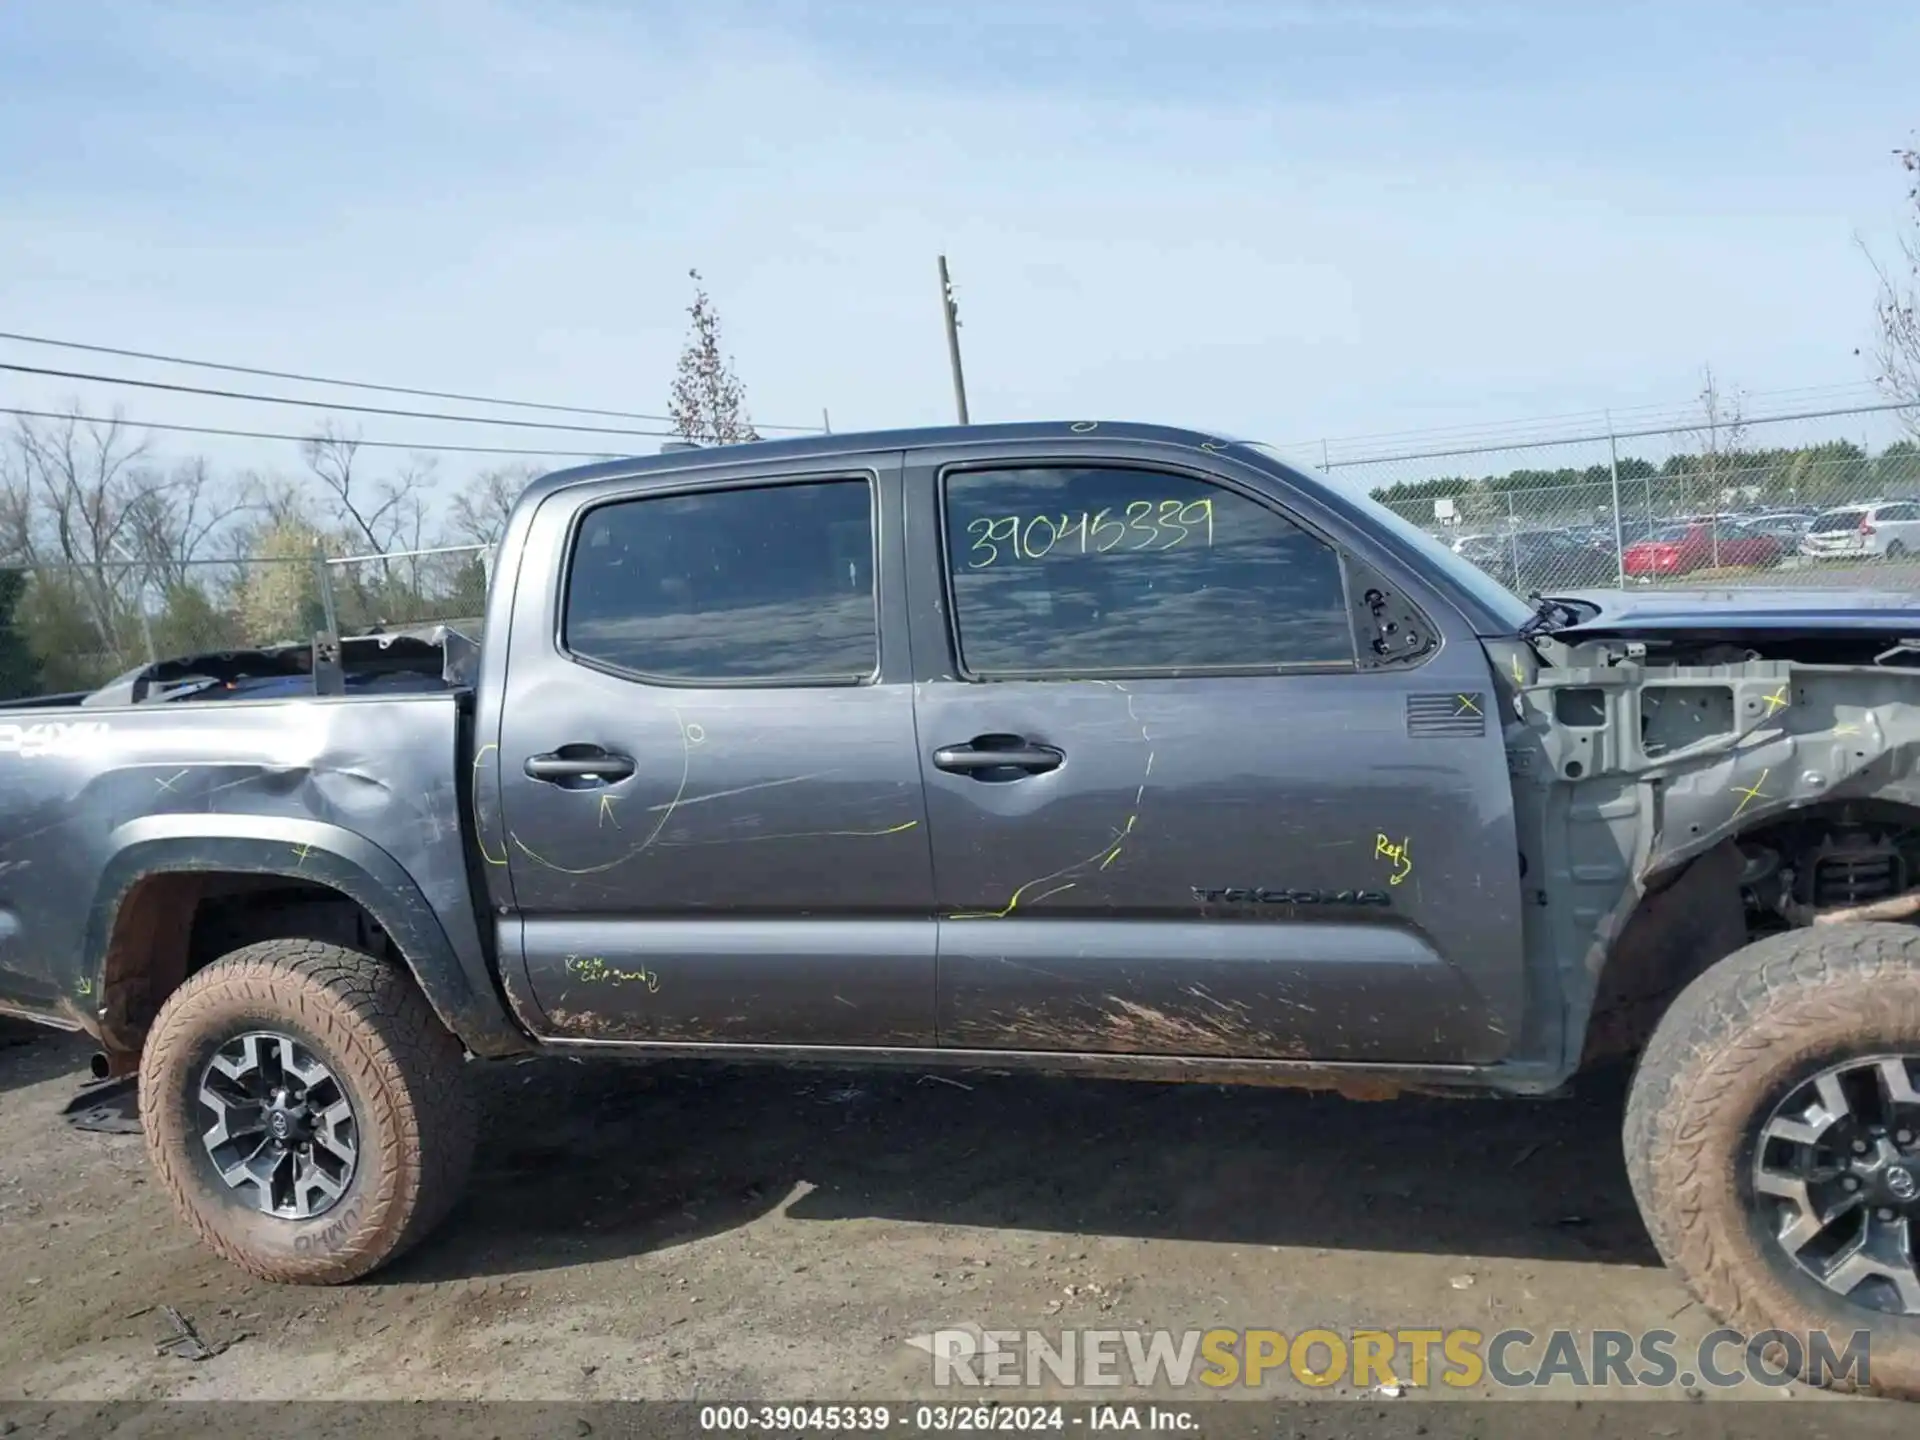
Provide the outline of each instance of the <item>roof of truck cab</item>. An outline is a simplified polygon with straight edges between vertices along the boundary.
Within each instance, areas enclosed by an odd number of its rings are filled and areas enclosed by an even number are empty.
[[[704,467],[861,454],[894,450],[916,450],[1051,439],[1092,444],[1116,439],[1196,448],[1238,443],[1240,438],[1181,427],[1141,423],[1081,420],[925,427],[863,432],[844,432],[706,447],[604,461],[548,473],[529,486],[524,498],[531,498],[583,483],[660,472],[680,472]]]

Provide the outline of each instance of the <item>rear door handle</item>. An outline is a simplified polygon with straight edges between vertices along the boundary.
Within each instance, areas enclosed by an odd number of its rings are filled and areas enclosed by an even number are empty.
[[[1036,774],[1053,770],[1063,762],[1064,753],[1054,748],[1029,743],[1017,737],[997,737],[978,737],[967,744],[943,747],[935,751],[932,758],[934,766],[943,771],[985,778],[985,772],[1015,770]]]
[[[636,763],[632,757],[587,746],[566,746],[560,751],[531,756],[525,761],[524,770],[529,777],[543,782],[592,781],[607,782],[628,778],[636,771]]]

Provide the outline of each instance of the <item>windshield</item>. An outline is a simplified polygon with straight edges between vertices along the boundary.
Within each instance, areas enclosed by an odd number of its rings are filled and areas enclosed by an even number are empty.
[[[1445,575],[1457,588],[1472,595],[1490,613],[1517,628],[1531,617],[1534,610],[1504,586],[1424,529],[1377,501],[1363,487],[1303,467],[1266,443],[1250,442],[1249,447],[1262,455],[1309,477],[1364,511],[1369,521],[1421,556],[1431,566]]]

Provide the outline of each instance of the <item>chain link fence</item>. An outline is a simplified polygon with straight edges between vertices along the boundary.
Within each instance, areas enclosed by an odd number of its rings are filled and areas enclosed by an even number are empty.
[[[134,560],[0,567],[0,699],[90,690],[155,659],[288,642],[303,643],[324,628],[357,635],[447,622],[476,635],[484,613],[492,550],[484,546],[461,546],[375,555],[221,558],[153,564]]]
[[[1880,404],[1746,419],[1721,416],[1634,427],[1564,427],[1558,438],[1537,428],[1478,441],[1383,449],[1323,441],[1289,448],[1301,461],[1359,485],[1518,593],[1638,585],[1855,585],[1920,590],[1920,446],[1901,429],[1920,420],[1920,408]],[[309,639],[323,628],[349,635],[448,622],[477,635],[485,605],[492,550],[469,545],[360,556],[301,552],[153,564],[132,558],[0,569],[0,699],[88,690],[156,658]]]
[[[1652,585],[1860,585],[1920,590],[1920,445],[1901,433],[1920,408],[1879,404],[1751,419],[1721,415],[1651,427],[1381,452],[1323,442],[1291,448],[1298,459],[1358,485],[1523,596],[1541,590]]]

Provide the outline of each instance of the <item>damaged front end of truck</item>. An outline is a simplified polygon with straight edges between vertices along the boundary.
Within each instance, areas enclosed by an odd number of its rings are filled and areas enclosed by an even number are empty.
[[[1578,595],[1545,601],[1523,635],[1488,645],[1500,683],[1522,851],[1529,954],[1560,981],[1540,988],[1534,1032],[1561,1057],[1559,1072],[1638,1048],[1675,994],[1716,960],[1768,933],[1843,920],[1904,919],[1920,913],[1920,597],[1897,593],[1780,591]]]

